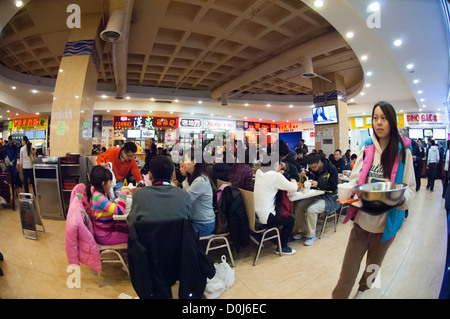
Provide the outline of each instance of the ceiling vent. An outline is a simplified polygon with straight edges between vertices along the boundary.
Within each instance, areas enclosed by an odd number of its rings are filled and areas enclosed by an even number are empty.
[[[158,103],[165,103],[170,104],[173,102],[170,100],[156,100],[153,102]]]

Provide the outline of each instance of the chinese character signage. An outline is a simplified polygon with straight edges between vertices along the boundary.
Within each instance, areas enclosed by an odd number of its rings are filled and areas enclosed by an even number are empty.
[[[123,128],[130,129],[142,129],[153,130],[159,128],[170,128],[174,129],[178,127],[178,117],[165,117],[143,116],[127,116],[115,115],[114,118],[113,125],[115,129]]]
[[[183,128],[202,128],[202,119],[188,119],[182,118],[181,120],[180,118],[179,126]]]
[[[27,118],[11,120],[10,119],[8,129],[13,130],[22,130],[39,129],[43,129],[47,128],[47,119],[45,118],[33,117],[35,118]]]
[[[238,126],[241,126],[242,124],[242,129],[246,131],[249,130],[254,130],[258,131],[262,130],[267,132],[276,131],[279,125],[271,123],[250,122],[244,121],[245,122],[240,122]]]

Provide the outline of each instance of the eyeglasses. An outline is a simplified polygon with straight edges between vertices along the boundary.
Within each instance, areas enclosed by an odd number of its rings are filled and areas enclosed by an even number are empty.
[[[133,158],[135,155],[136,154],[131,152],[129,153],[125,153],[124,151],[124,156],[127,158]]]

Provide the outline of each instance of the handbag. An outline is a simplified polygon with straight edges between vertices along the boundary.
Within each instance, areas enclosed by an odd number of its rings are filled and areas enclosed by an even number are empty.
[[[116,196],[114,191],[114,187],[116,184],[116,180],[115,175],[112,169],[112,164],[111,162],[107,162],[107,166],[106,168],[110,171],[112,175],[112,179],[110,191],[109,197],[112,199],[114,199]]]

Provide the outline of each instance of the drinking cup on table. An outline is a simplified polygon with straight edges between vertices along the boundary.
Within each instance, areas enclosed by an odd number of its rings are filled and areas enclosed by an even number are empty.
[[[305,191],[309,192],[311,188],[311,181],[308,180],[304,182],[304,185]]]

